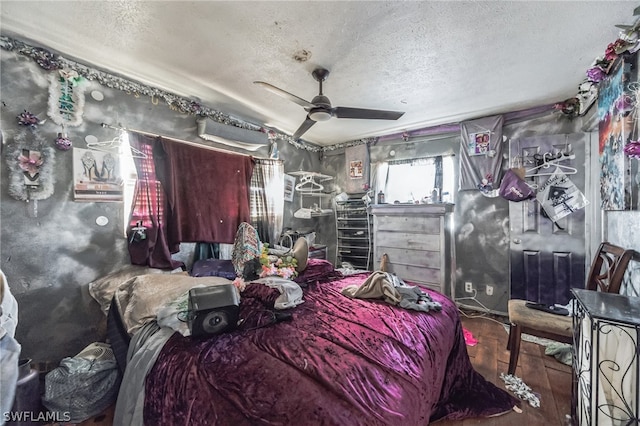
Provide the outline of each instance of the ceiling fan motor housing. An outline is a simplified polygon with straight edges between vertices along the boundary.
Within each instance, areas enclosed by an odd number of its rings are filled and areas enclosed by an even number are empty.
[[[324,95],[318,95],[313,98],[311,103],[315,106],[309,110],[309,118],[315,121],[327,121],[332,117],[330,100]]]

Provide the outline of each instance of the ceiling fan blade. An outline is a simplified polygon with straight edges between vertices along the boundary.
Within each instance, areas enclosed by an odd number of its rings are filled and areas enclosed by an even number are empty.
[[[306,108],[310,108],[314,107],[314,104],[288,92],[281,89],[268,83],[260,81],[254,81],[254,84],[260,85],[267,90],[280,96]]]
[[[311,119],[307,116],[306,120],[302,123],[300,127],[296,130],[292,137],[297,140],[298,139],[317,122]]]
[[[332,116],[339,118],[362,119],[372,119],[395,120],[399,119],[404,113],[404,112],[381,110],[364,109],[360,108],[336,107],[332,109]]]

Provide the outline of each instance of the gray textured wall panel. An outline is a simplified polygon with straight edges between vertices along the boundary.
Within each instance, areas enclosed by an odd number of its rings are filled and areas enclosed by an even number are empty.
[[[0,213],[1,239],[1,267],[19,304],[19,322],[16,333],[17,340],[21,343],[24,357],[57,363],[62,357],[74,355],[90,342],[104,339],[104,317],[88,292],[88,283],[129,263],[123,223],[123,207],[121,203],[90,203],[73,201],[72,152],[55,150],[55,191],[49,199],[38,201],[38,217],[28,217],[26,203],[8,196],[8,172],[4,156],[0,165],[1,179]],[[205,144],[233,151],[226,147],[202,141],[196,134],[195,116],[175,112],[162,102],[154,105],[149,97],[137,97],[87,81],[84,119],[82,125],[65,129],[75,147],[86,148],[84,137],[90,133],[100,140],[110,140],[118,134],[115,130],[101,127],[102,122]],[[15,117],[25,109],[48,121],[36,129],[52,145],[60,127],[47,118],[48,73],[31,60],[11,52],[1,51],[0,89],[2,94],[1,125],[4,143],[11,143],[16,134],[24,130]],[[285,170],[319,170],[319,154],[299,149],[279,139],[280,156],[285,160]],[[193,244],[184,244],[174,257],[190,265]],[[90,95],[91,90],[99,90],[105,96],[102,102],[95,101]],[[102,228],[96,224],[97,216],[106,216],[110,222]],[[285,224],[292,215],[294,201],[285,210]],[[267,158],[268,146],[252,154]]]

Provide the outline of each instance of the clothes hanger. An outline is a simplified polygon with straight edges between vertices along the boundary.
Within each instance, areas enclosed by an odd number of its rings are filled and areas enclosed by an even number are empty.
[[[315,182],[313,175],[306,175],[301,177],[300,182],[295,187],[295,189],[301,192],[317,192],[321,191],[325,188],[322,184]]]
[[[120,149],[123,147],[122,142],[122,136],[118,136],[108,141],[91,142],[87,142],[87,148],[92,150],[109,153],[111,154],[124,155],[128,157],[146,159],[147,155],[143,152],[129,145],[130,155],[125,152],[120,152]],[[117,149],[117,152],[113,151]]]
[[[559,169],[568,175],[576,174],[577,170],[576,168],[562,164],[559,162],[575,159],[575,154],[567,154],[564,152],[560,152],[556,155],[547,152],[542,155],[536,153],[533,157],[537,160],[541,159],[542,163],[532,168],[526,169],[525,174],[525,178],[530,178],[538,176],[550,176],[554,174],[557,169]],[[552,166],[556,166],[553,170],[549,170]]]

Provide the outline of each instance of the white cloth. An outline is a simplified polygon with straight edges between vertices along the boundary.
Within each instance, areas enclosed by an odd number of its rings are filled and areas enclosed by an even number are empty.
[[[258,282],[279,290],[281,294],[276,300],[274,307],[276,309],[286,309],[294,307],[304,302],[303,297],[303,292],[300,286],[293,281],[281,277],[273,276],[261,278],[253,282]]]
[[[0,270],[0,283],[3,287],[3,297],[0,306],[0,425],[4,425],[6,420],[4,414],[11,411],[13,405],[18,377],[18,366],[21,347],[14,338],[16,328],[18,321],[18,303],[9,288],[5,274]]]

